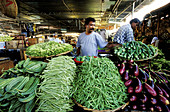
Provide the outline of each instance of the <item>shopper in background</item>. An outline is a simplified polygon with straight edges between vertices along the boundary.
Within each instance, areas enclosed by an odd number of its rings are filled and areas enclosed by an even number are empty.
[[[116,33],[113,40],[115,42],[121,44],[132,41],[136,41],[134,39],[133,29],[134,31],[141,23],[139,19],[135,18],[131,20],[130,23],[131,24],[127,24],[120,27]]]
[[[49,42],[50,41],[47,36],[48,35],[45,35],[45,39],[44,42]]]
[[[65,43],[65,39],[62,37],[61,36],[61,40],[64,44]]]
[[[151,43],[154,47],[157,40],[158,42],[158,36],[157,38],[155,34],[151,42]]]
[[[86,18],[85,23],[86,31],[80,34],[79,38],[78,36],[77,46],[75,46],[79,48],[77,50],[77,55],[84,56],[98,56],[98,45],[101,48],[107,47],[110,48],[115,46],[118,44],[113,44],[115,45],[111,44],[111,45],[102,38],[101,35],[97,34],[99,33],[94,32],[95,26],[95,19],[90,17],[88,18]]]

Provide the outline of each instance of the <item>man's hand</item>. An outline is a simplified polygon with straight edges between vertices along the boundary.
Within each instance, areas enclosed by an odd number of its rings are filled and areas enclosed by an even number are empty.
[[[120,44],[107,44],[107,46],[105,47],[109,48],[118,47],[123,45]]]

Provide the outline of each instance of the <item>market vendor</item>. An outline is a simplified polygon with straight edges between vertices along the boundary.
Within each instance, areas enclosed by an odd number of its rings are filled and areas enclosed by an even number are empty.
[[[116,33],[113,40],[115,42],[121,44],[132,41],[136,41],[134,39],[133,29],[134,31],[141,23],[139,19],[135,18],[131,20],[130,23],[131,24],[127,24],[120,27]]]
[[[98,33],[94,32],[95,24],[95,19],[90,17],[88,18],[86,18],[85,23],[86,31],[80,34],[80,37],[79,35],[76,47],[78,47],[77,52],[77,57],[78,55],[83,56],[98,56],[98,45],[101,49],[102,48],[106,47],[111,48],[118,45],[119,44],[107,44],[109,43],[105,41]]]

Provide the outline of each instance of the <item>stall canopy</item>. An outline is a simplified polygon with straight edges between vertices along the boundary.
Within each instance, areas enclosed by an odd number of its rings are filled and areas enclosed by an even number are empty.
[[[61,29],[66,29],[67,32],[80,32],[84,31],[84,22],[85,18],[90,17],[92,17],[96,19],[96,27],[105,27],[112,26],[116,23],[109,23],[109,21],[120,22],[124,21],[127,15],[131,14],[132,10],[136,11],[140,9],[142,7],[139,7],[145,3],[149,3],[155,0],[16,0],[16,1],[18,8],[18,14],[16,18],[11,18],[11,17],[4,14],[3,14],[2,10],[2,6],[0,7],[1,11],[0,18],[0,32],[3,30],[7,31],[8,33],[13,32],[21,31],[22,30],[20,29],[25,27],[21,24],[35,24],[35,26],[38,30],[39,33],[52,31],[50,32],[61,32]],[[6,0],[9,1],[11,0]]]

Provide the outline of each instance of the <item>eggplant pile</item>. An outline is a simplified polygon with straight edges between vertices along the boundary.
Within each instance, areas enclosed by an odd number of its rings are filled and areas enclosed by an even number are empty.
[[[119,72],[126,87],[127,87],[129,95],[128,97],[130,102],[129,105],[129,106],[131,110],[150,111],[157,111],[170,112],[169,105],[170,107],[169,98],[170,88],[168,87],[169,81],[165,76],[159,72],[155,72],[150,69],[147,67],[139,68],[137,64],[132,60],[128,61],[124,61],[118,65]]]
[[[120,47],[115,48],[114,53],[115,54],[120,57],[124,59],[133,60],[139,60],[146,59],[154,57],[157,53],[158,52],[156,47],[155,47],[151,45],[148,46],[140,41],[133,41],[125,43]]]

